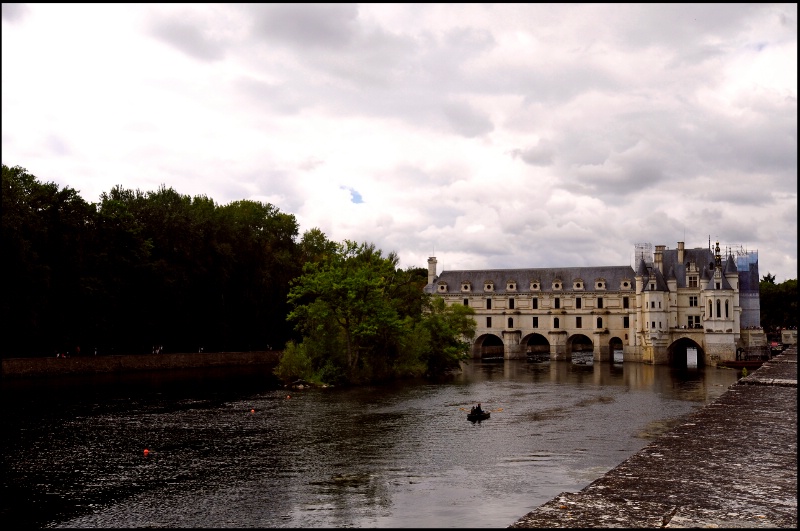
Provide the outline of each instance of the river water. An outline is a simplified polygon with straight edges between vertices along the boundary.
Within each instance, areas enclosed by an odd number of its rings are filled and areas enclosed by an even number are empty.
[[[643,364],[504,361],[498,363],[470,362],[461,373],[438,382],[408,381],[379,387],[282,390],[265,369],[215,369],[48,380],[2,382],[2,490],[0,518],[27,527],[406,527],[505,527],[560,493],[578,491],[626,459],[684,416],[720,396],[740,376],[735,370],[708,368],[677,369]],[[478,401],[492,418],[475,424],[466,419],[467,410]]]

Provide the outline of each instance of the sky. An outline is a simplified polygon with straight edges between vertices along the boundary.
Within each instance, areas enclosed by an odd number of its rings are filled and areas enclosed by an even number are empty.
[[[427,267],[428,257],[435,255],[441,270],[635,265],[637,244],[704,247],[719,241],[722,250],[758,252],[760,275],[774,274],[778,283],[797,277],[797,4],[2,4],[2,164],[23,167],[40,180],[76,189],[84,200],[95,203],[115,186],[147,192],[166,186],[183,195],[207,197],[222,205],[245,199],[271,204],[297,219],[300,234],[317,227],[330,239],[372,243],[386,254],[396,252],[401,267]]]

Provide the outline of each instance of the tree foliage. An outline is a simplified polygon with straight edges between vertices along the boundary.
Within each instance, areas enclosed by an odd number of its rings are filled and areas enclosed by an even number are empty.
[[[427,280],[425,270],[419,268],[399,270],[397,256],[392,252],[386,256],[372,244],[349,241],[334,243],[318,240],[315,247],[326,251],[317,255],[319,260],[306,262],[302,276],[293,281],[288,299],[292,309],[288,316],[304,339],[298,347],[310,363],[303,365],[291,360],[295,366],[307,368],[304,374],[285,374],[286,367],[279,367],[278,372],[287,377],[334,383],[355,383],[384,380],[396,377],[440,373],[454,367],[465,357],[469,344],[452,338],[470,333],[471,320],[455,318],[468,310],[448,311],[432,303],[422,290]]]
[[[779,284],[775,283],[774,275],[766,274],[759,284],[760,300],[761,326],[768,332],[773,332],[780,328],[797,328],[798,305],[797,279],[791,279]]]
[[[84,353],[97,347],[101,353],[149,353],[154,345],[163,345],[167,351],[258,350],[273,346],[280,349],[293,333],[286,320],[289,281],[301,272],[303,258],[296,240],[298,228],[295,218],[268,204],[243,200],[220,206],[205,196],[190,197],[163,186],[151,193],[115,187],[101,195],[98,204],[87,203],[71,188],[40,182],[23,168],[2,166],[2,247],[3,251],[2,308],[6,340],[2,352],[3,357],[49,355],[56,350],[75,353],[79,345]]]

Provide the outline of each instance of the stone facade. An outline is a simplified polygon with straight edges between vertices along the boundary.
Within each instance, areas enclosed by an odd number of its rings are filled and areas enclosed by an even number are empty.
[[[659,364],[686,365],[696,352],[698,364],[711,365],[735,359],[764,335],[759,325],[758,275],[757,258],[739,262],[744,265],[740,271],[731,253],[723,259],[719,247],[686,249],[683,242],[679,242],[676,250],[657,245],[654,253],[639,252],[637,269],[627,266],[442,271],[436,275],[436,257],[429,257],[426,292],[444,298],[449,305],[462,304],[474,308],[477,327],[472,349],[473,358],[522,359],[539,356],[559,361],[590,355],[593,361],[612,361],[616,352],[621,352],[623,360]],[[751,287],[754,283],[756,288],[741,292],[741,286]]]

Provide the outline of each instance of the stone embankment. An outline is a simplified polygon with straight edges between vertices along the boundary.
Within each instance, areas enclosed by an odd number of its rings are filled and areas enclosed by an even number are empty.
[[[606,527],[629,528],[797,528],[797,350],[795,346],[765,363],[757,370],[742,378],[714,402],[686,417],[680,425],[667,432],[621,464],[577,493],[562,493],[508,527],[515,528],[583,528]]]
[[[160,370],[257,365],[277,365],[282,351],[260,351],[253,352],[180,353],[100,356],[86,356],[63,358],[50,357],[46,358],[8,358],[2,360],[2,379],[47,377],[119,373]]]

